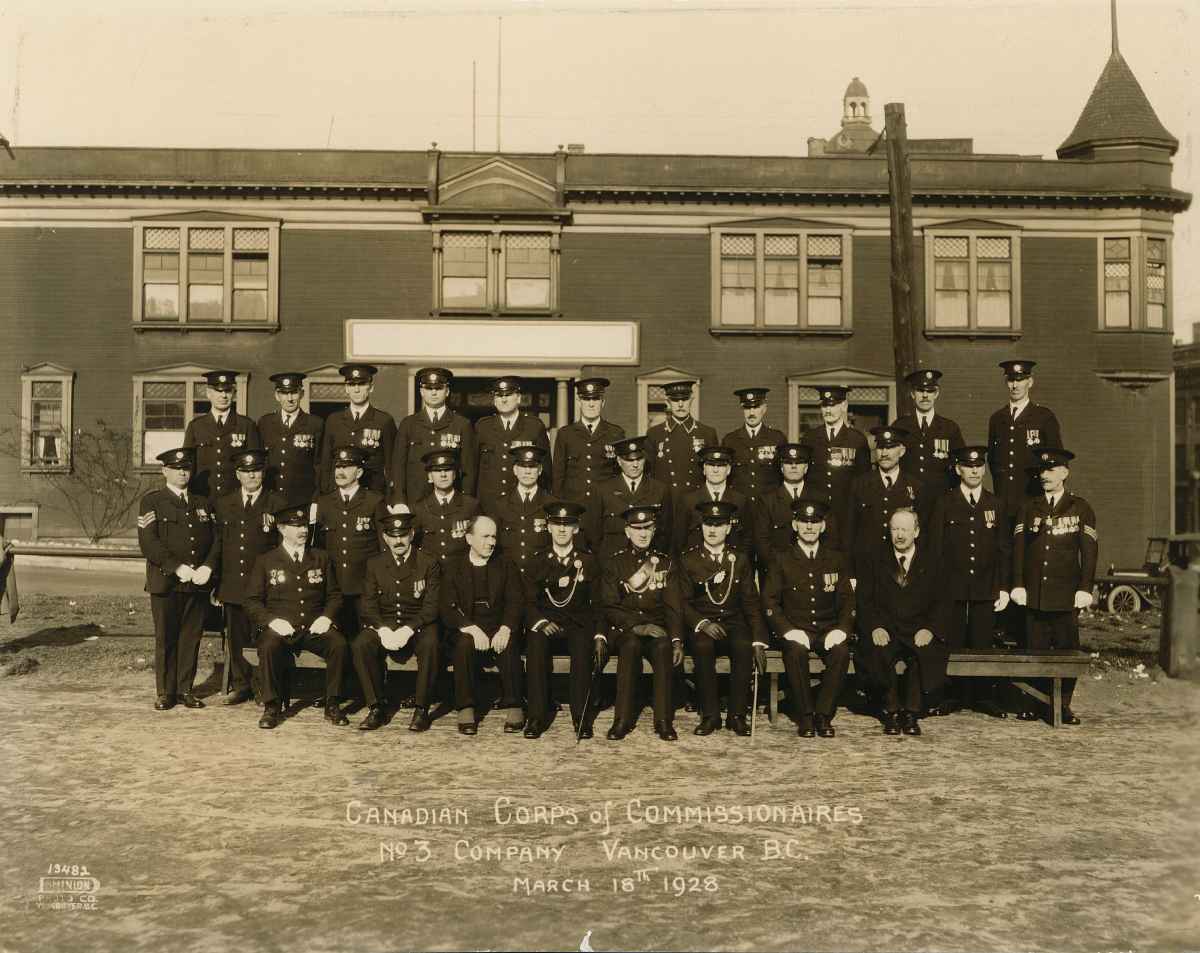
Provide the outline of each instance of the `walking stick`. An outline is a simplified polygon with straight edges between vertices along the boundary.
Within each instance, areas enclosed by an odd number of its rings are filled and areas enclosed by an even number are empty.
[[[753,693],[751,723],[751,743],[753,743],[755,735],[755,727],[757,711],[757,706],[759,675],[758,666],[755,664],[753,678]]]
[[[589,711],[590,697],[591,692],[595,679],[596,672],[594,668],[589,681],[587,693],[585,695],[585,701],[576,730],[576,737],[575,742],[577,746],[581,739],[581,732]]]

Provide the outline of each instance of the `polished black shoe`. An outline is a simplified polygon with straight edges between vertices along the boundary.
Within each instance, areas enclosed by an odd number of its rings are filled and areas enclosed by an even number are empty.
[[[477,724],[473,722],[462,722],[457,725],[457,729],[460,734],[468,736],[473,736],[477,735]]]
[[[737,736],[748,737],[752,734],[749,723],[745,715],[729,715],[726,721],[726,727],[734,732]]]
[[[1017,716],[1018,720],[1027,721],[1036,721],[1041,720],[1041,715],[1036,712],[1028,710],[1025,710],[1018,713]]]
[[[974,710],[993,718],[1002,719],[1007,719],[1008,715],[1006,711],[994,702],[986,699],[976,700],[973,706]]]
[[[694,730],[694,734],[700,736],[707,736],[712,734],[721,728],[721,722],[719,717],[703,717]]]
[[[428,730],[431,726],[431,721],[428,707],[414,707],[412,718],[408,727],[410,731],[417,732],[423,732]]]
[[[929,717],[936,717],[947,716],[957,709],[951,702],[942,702],[944,703],[928,707],[926,714]]]
[[[885,712],[882,717],[883,731],[884,735],[899,735],[901,732],[901,726],[897,713],[893,712]]]
[[[590,722],[584,724],[581,728],[577,729],[578,738],[581,740],[588,740],[594,738],[594,730],[593,726]]]
[[[534,739],[539,738],[544,731],[546,726],[538,718],[530,718],[525,721],[523,735],[525,738]]]
[[[185,707],[191,709],[201,709],[205,707],[205,703],[190,692],[180,695],[180,703]]]
[[[1076,726],[1081,724],[1081,720],[1069,707],[1062,710],[1062,723],[1065,725],[1069,725]]]
[[[383,706],[379,705],[374,705],[369,708],[368,713],[362,722],[358,725],[358,729],[365,731],[376,730],[383,726],[386,722],[385,712]]]
[[[811,738],[815,737],[814,721],[812,715],[803,715],[798,718],[797,729],[798,736],[804,738]]]
[[[250,701],[253,697],[253,693],[249,687],[234,690],[227,695],[223,700],[223,704],[227,706],[232,706],[244,703]]]
[[[154,706],[155,710],[164,711],[172,709],[176,704],[176,697],[172,695],[164,695],[157,696]]]
[[[671,721],[656,721],[654,726],[656,732],[661,739],[665,741],[674,741],[678,740],[678,736]]]
[[[349,724],[348,719],[341,709],[337,702],[333,702],[325,707],[324,717],[334,726],[344,726]]]
[[[814,722],[817,735],[822,738],[831,738],[835,737],[836,732],[830,721],[829,716],[817,713],[814,717]]]
[[[503,729],[505,733],[521,733],[527,720],[522,716],[521,720],[512,722],[506,721],[504,724]]]
[[[922,733],[916,713],[910,712],[902,712],[900,716],[901,729],[903,734],[913,736],[920,736]]]
[[[614,722],[608,731],[606,736],[608,740],[620,740],[627,736],[632,730],[633,725],[619,720]]]
[[[277,727],[281,718],[281,709],[279,703],[275,702],[270,702],[265,705],[263,713],[257,725],[263,729],[273,729]]]

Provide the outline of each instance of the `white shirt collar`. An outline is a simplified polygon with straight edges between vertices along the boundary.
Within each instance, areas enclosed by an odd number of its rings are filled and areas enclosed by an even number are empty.
[[[290,426],[298,416],[298,410],[291,413],[285,411],[281,411],[281,415],[284,426]]]
[[[369,404],[360,409],[351,404],[349,408],[353,419],[356,421],[360,420],[366,413],[369,408]]]
[[[477,557],[473,551],[468,550],[468,556],[470,565],[480,568],[486,567],[491,560],[485,560],[481,562],[477,561]]]
[[[960,484],[960,490],[965,499],[969,502],[971,501],[973,494],[977,501],[981,495],[982,490],[982,486],[979,487],[973,490],[968,488],[965,484]]]
[[[826,435],[832,435],[829,439],[835,439],[840,433],[844,422],[839,421],[838,423],[832,425],[828,424],[825,425]]]
[[[719,485],[715,486],[706,482],[705,488],[714,501],[722,499],[726,491],[728,480]]]
[[[230,410],[226,410],[225,412],[219,412],[214,409],[212,412],[214,419],[218,424],[224,426],[226,420],[230,414]]]
[[[763,424],[761,423],[752,429],[747,423],[744,428],[752,439],[756,437],[762,428]]]
[[[253,505],[261,492],[261,487],[260,489],[251,493],[244,490],[242,492],[244,504]]]
[[[915,545],[904,553],[902,553],[893,547],[894,558],[899,562],[903,558],[908,560],[908,565],[911,567],[912,562],[915,557],[916,549]]]
[[[560,560],[571,557],[575,552],[573,543],[564,551],[560,551],[557,546],[552,544],[552,551],[554,556]]]
[[[437,500],[442,503],[449,503],[454,497],[456,492],[453,488],[449,491],[444,493],[441,491],[435,489],[434,493]]]
[[[435,409],[426,407],[427,418],[433,423],[439,422],[445,412],[445,406]]]
[[[893,486],[900,476],[900,469],[898,466],[890,471],[885,471],[881,468],[877,468],[881,481],[885,486],[890,482]]]
[[[802,480],[797,483],[789,483],[785,482],[782,484],[792,498],[797,498],[803,493],[803,489],[805,484],[805,480]]]
[[[359,482],[350,487],[339,487],[338,490],[339,495],[344,499],[348,495],[352,501],[358,490],[361,485]]]
[[[305,553],[305,547],[298,547],[294,548],[285,543],[282,544],[284,549],[293,560],[298,559],[302,561]]]
[[[1023,413],[1027,406],[1029,405],[1030,401],[1028,395],[1019,402],[1015,404],[1009,402],[1009,411],[1011,416],[1014,407],[1016,408],[1017,414]]]
[[[719,559],[723,559],[726,547],[724,545],[718,550],[713,550],[705,543],[704,549],[707,556],[711,557],[715,557]]]
[[[1061,490],[1054,494],[1046,494],[1046,499],[1048,504],[1052,509],[1057,506],[1065,492]]]
[[[187,497],[187,492],[186,488],[181,489],[177,489],[173,486],[169,486],[168,489],[182,501],[186,503]]]
[[[690,415],[681,422],[672,416],[668,415],[666,419],[666,429],[669,434],[675,429],[680,428],[684,429],[685,433],[690,433],[697,427],[697,422]]]
[[[805,553],[808,558],[815,558],[819,550],[819,542],[810,546],[803,542],[797,542],[803,552]]]

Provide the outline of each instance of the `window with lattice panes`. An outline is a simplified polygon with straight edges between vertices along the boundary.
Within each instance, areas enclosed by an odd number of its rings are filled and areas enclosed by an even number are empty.
[[[1103,284],[1104,288],[1104,326],[1108,328],[1130,328],[1132,324],[1132,277],[1131,238],[1104,238]]]
[[[310,380],[307,383],[308,412],[323,419],[334,413],[343,409],[349,405],[349,400],[346,390],[344,380],[334,381]]]
[[[546,234],[517,233],[503,236],[504,307],[517,308],[548,309],[551,305],[551,281],[550,236]]]
[[[176,378],[172,379],[143,379],[135,382],[136,421],[140,422],[140,431],[137,435],[142,465],[153,466],[159,453],[182,446],[188,422],[194,417],[209,411],[212,407],[206,396],[206,381],[202,378]]]
[[[1162,330],[1168,328],[1167,299],[1167,242],[1163,239],[1147,238],[1146,243],[1146,261],[1145,288],[1146,328]]]
[[[1017,242],[1015,236],[986,234],[960,235],[935,233],[927,237],[927,329],[937,331],[983,332],[1012,330],[1019,325],[1015,292]]]
[[[20,461],[24,470],[68,470],[71,464],[72,406],[73,372],[52,364],[45,364],[29,370],[21,376],[21,434]]]
[[[441,310],[498,312],[503,311],[550,311],[556,307],[558,249],[557,234],[552,232],[518,231],[500,228],[491,230],[434,231],[436,307]]]
[[[647,429],[665,423],[668,415],[668,405],[664,385],[650,384],[647,388],[646,404],[647,422]]]

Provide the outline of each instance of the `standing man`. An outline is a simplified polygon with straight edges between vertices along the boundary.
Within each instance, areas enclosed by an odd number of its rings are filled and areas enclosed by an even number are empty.
[[[892,513],[889,524],[891,545],[876,552],[859,574],[856,593],[860,636],[865,670],[873,673],[883,691],[883,733],[921,735],[918,720],[923,709],[923,694],[936,696],[944,681],[948,659],[945,637],[946,595],[939,565],[931,547],[916,545],[921,525],[914,509],[902,508]],[[896,661],[905,662],[903,674],[896,673]]]
[[[268,450],[266,488],[281,493],[289,504],[302,505],[313,501],[318,494],[317,471],[324,431],[324,420],[299,409],[306,375],[298,372],[285,372],[272,375],[269,379],[275,384],[275,397],[280,409],[259,418],[258,427],[263,445]]]
[[[550,546],[546,509],[555,500],[538,485],[543,473],[546,450],[536,445],[514,447],[506,456],[510,462],[510,470],[515,476],[515,482],[511,490],[504,491],[494,502],[492,516],[497,523],[500,549],[503,556],[513,561],[524,575],[534,556]]]
[[[598,487],[616,474],[615,444],[626,435],[622,428],[602,418],[608,379],[597,377],[577,380],[575,384],[576,398],[580,419],[561,428],[556,435],[552,465],[552,492],[555,497],[582,504],[589,509],[598,503]],[[595,550],[600,540],[588,536],[589,545]],[[585,522],[584,530],[586,536],[590,531]]]
[[[588,515],[591,529],[586,533],[589,539],[598,541],[598,555],[602,562],[627,545],[627,524],[623,514],[631,507],[655,507],[657,532],[655,538],[655,547],[664,552],[671,551],[672,510],[670,492],[666,484],[645,475],[645,436],[618,439],[613,445],[620,473],[599,486],[596,500]]]
[[[367,561],[360,611],[362,626],[352,644],[353,661],[369,707],[367,715],[359,726],[360,730],[374,730],[385,724],[385,682],[387,657],[405,661],[415,655],[418,663],[414,710],[409,726],[409,731],[424,732],[431,726],[429,710],[436,678],[439,670],[437,621],[439,616],[441,565],[437,559],[414,549],[414,517],[410,512],[383,516],[380,527],[388,549]]]
[[[475,433],[469,420],[446,406],[453,374],[446,368],[427,367],[419,370],[415,376],[422,403],[421,409],[404,418],[396,431],[391,467],[390,498],[402,500],[411,506],[430,492],[422,462],[425,455],[435,451],[452,451],[456,453],[462,476],[461,487],[464,493],[473,496],[476,492],[476,464]]]
[[[754,664],[765,673],[765,654],[768,638],[750,552],[727,544],[738,507],[730,501],[702,501],[693,505],[701,520],[703,542],[679,557],[679,570],[674,576],[684,631],[688,633],[696,670],[701,720],[693,733],[707,737],[721,727],[716,665],[717,653],[729,656],[731,674],[728,713],[725,726],[740,737],[752,734],[747,719],[751,701],[751,675]]]
[[[929,532],[934,551],[940,555],[942,584],[951,603],[947,615],[946,639],[949,651],[985,651],[993,647],[997,615],[1009,602],[1010,539],[1005,527],[1002,501],[982,486],[987,450],[984,446],[961,447],[954,456],[959,485],[943,492],[935,504]],[[951,699],[930,713],[941,713],[964,704],[999,719],[1007,715],[992,699],[993,682],[978,687],[976,678],[967,677],[950,680]]]
[[[142,496],[138,518],[139,546],[147,561],[145,590],[149,593],[155,630],[156,711],[170,710],[179,700],[186,708],[203,708],[205,704],[192,693],[212,571],[217,557],[213,549],[213,517],[208,498],[187,491],[195,465],[195,450],[186,447],[162,452],[156,458],[162,463],[165,486]]]
[[[1006,360],[998,364],[1004,371],[1009,400],[1007,406],[993,413],[989,421],[988,442],[988,459],[995,494],[1003,500],[1008,529],[1012,529],[1023,504],[1041,493],[1035,464],[1040,451],[1050,449],[1061,449],[1062,441],[1059,421],[1049,408],[1031,402],[1029,394],[1034,383],[1033,370],[1036,362],[1024,360]]]
[[[650,476],[667,485],[671,490],[673,503],[679,504],[681,495],[700,487],[698,455],[705,447],[716,446],[719,441],[715,429],[696,420],[692,415],[694,381],[683,380],[666,383],[663,387],[668,409],[664,422],[649,428],[646,439],[647,467]]]
[[[954,454],[965,445],[961,431],[956,422],[936,413],[935,407],[940,391],[941,370],[921,369],[908,374],[905,379],[909,386],[914,412],[899,418],[891,424],[904,434],[905,451],[901,464],[904,473],[929,486],[935,492],[941,493],[943,479],[947,488],[954,485]]]
[[[521,412],[521,380],[513,375],[495,379],[491,388],[496,414],[478,420],[475,428],[477,493],[482,511],[494,517],[497,498],[515,488],[510,450],[532,446],[540,449],[549,457],[549,443],[545,426],[537,415]],[[549,487],[549,479],[538,479],[544,489]]]
[[[496,707],[506,711],[504,729],[508,733],[520,732],[524,724],[521,691],[521,660],[518,631],[524,607],[522,585],[517,568],[508,560],[496,556],[496,524],[490,517],[479,515],[472,519],[466,534],[467,550],[447,559],[441,590],[440,616],[453,649],[455,704],[458,711],[458,731],[466,736],[477,734],[477,667],[481,664],[494,664],[500,672],[502,694]]]
[[[845,535],[847,523],[851,482],[855,476],[867,472],[870,467],[870,452],[865,436],[848,422],[848,387],[839,385],[825,385],[818,389],[823,426],[809,428],[802,437],[801,442],[812,448],[812,468],[810,478],[830,504],[827,536],[836,547],[844,550],[850,545]],[[829,530],[837,530],[837,538],[832,537]]]
[[[824,501],[798,498],[791,504],[795,544],[772,551],[762,597],[767,623],[781,643],[789,693],[800,737],[834,738],[833,716],[850,660],[849,635],[852,623],[854,600],[845,556],[822,540],[828,507]],[[810,683],[810,651],[823,658],[824,668],[815,704]]]
[[[252,696],[252,668],[243,656],[243,650],[253,644],[253,627],[244,607],[248,584],[257,557],[278,545],[273,513],[289,504],[282,494],[263,488],[268,456],[267,449],[241,451],[233,456],[232,462],[240,486],[216,501],[214,508],[215,519],[212,562],[219,580],[215,597],[223,604],[230,643],[230,693],[224,704],[233,705],[248,701]]]
[[[1079,650],[1078,611],[1092,606],[1098,545],[1095,513],[1086,500],[1064,489],[1074,454],[1064,449],[1042,449],[1032,467],[1040,479],[1042,492],[1023,506],[1014,531],[1013,587],[1011,600],[1026,607],[1029,651]],[[1062,679],[1062,722],[1069,725],[1081,724],[1070,707],[1076,679]],[[1028,709],[1017,717],[1031,721],[1039,715]]]
[[[378,520],[386,513],[381,494],[363,486],[364,466],[364,452],[356,446],[338,447],[333,456],[335,490],[318,498],[313,519],[320,548],[327,550],[337,576],[342,599],[340,616],[335,620],[340,631],[356,633],[360,628],[359,606],[366,566],[369,559],[379,552]]]
[[[672,551],[680,555],[703,544],[703,527],[706,518],[702,503],[726,502],[733,505],[734,509],[725,525],[722,545],[749,554],[755,537],[755,525],[753,509],[747,497],[728,483],[734,459],[734,451],[726,446],[704,447],[700,453],[704,481],[700,488],[685,492],[678,501],[679,506],[674,519],[675,535]]]
[[[480,513],[477,499],[455,488],[459,473],[457,452],[436,450],[425,454],[422,460],[432,492],[420,498],[412,505],[418,541],[421,551],[443,563],[450,557],[465,551],[467,529],[474,517]]]
[[[236,488],[237,483],[232,462],[233,454],[244,449],[255,449],[261,446],[259,434],[253,421],[232,408],[237,371],[218,370],[205,373],[207,398],[211,406],[210,412],[195,417],[189,422],[185,431],[183,447],[195,449],[195,471],[188,489],[192,493],[215,499]]]
[[[770,565],[772,550],[789,550],[795,539],[793,524],[793,503],[800,498],[817,500],[827,504],[822,520],[826,523],[825,538],[836,540],[838,536],[837,528],[829,523],[828,500],[824,498],[823,491],[807,479],[812,457],[812,448],[806,444],[788,442],[781,445],[778,452],[782,483],[761,497],[754,518],[756,555],[758,567],[764,574]]]
[[[368,488],[380,494],[386,494],[396,432],[393,416],[369,403],[377,368],[368,364],[350,363],[338,368],[345,384],[349,407],[331,414],[326,421],[322,447],[320,488],[324,493],[332,492],[335,485],[333,472],[336,452],[340,447],[353,447],[363,452],[364,481]]]
[[[599,585],[598,564],[594,556],[579,546],[580,522],[584,512],[583,505],[569,502],[554,502],[545,507],[552,546],[535,555],[524,574],[526,585],[526,647],[528,714],[524,735],[528,738],[538,738],[549,723],[551,657],[553,646],[565,644],[570,657],[569,694],[573,726],[580,740],[593,738],[594,707],[585,710],[596,662],[605,656],[604,622],[593,604],[593,596]]]
[[[755,505],[760,498],[781,482],[777,463],[779,446],[786,442],[786,436],[780,431],[764,424],[769,388],[751,387],[733,391],[740,401],[745,422],[743,426],[725,436],[721,444],[734,450],[736,465],[733,472],[733,486]]]
[[[308,506],[287,506],[274,514],[282,545],[257,558],[246,592],[245,608],[252,622],[259,627],[258,649],[264,708],[258,727],[273,730],[282,718],[282,701],[288,676],[301,649],[321,656],[326,666],[325,718],[336,727],[349,724],[339,705],[339,694],[350,654],[346,639],[333,623],[340,611],[341,595],[332,559],[326,552],[308,546]]]
[[[657,506],[631,506],[623,515],[626,525],[627,546],[603,562],[599,603],[618,654],[617,690],[613,723],[607,734],[608,740],[622,740],[633,728],[638,714],[635,707],[636,685],[643,658],[649,658],[653,667],[654,728],[663,741],[675,741],[678,737],[673,725],[672,679],[674,671],[683,661],[683,636],[682,621],[674,575],[678,571],[670,555],[652,546],[656,533]],[[598,661],[601,668],[609,656],[606,650]]]

